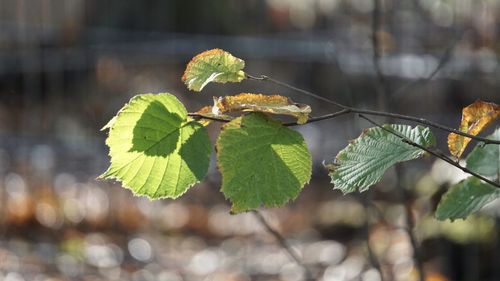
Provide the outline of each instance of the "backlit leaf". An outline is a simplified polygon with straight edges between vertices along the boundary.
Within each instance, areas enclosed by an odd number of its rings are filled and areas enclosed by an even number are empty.
[[[486,145],[483,143],[479,143],[472,151],[467,157],[466,161],[466,165],[469,169],[478,173],[484,176],[491,177],[498,177],[500,174],[500,145],[494,144],[490,144]],[[493,134],[488,137],[488,139],[496,140],[500,140],[500,128],[498,128]]]
[[[494,103],[489,103],[478,100],[463,109],[461,124],[459,130],[472,135],[477,135],[485,128],[494,121],[500,117],[500,106]],[[461,156],[471,139],[451,132],[448,136],[448,147],[451,154],[458,158]]]
[[[100,177],[106,179],[117,179],[127,188],[131,189],[135,195],[143,195],[153,199],[168,197],[175,198],[183,194],[189,187],[203,179],[207,172],[211,150],[211,144],[206,130],[202,125],[195,121],[188,120],[186,110],[176,97],[170,94],[165,93],[156,95],[148,94],[135,96],[119,112],[105,128],[109,128],[109,134],[106,142],[110,150],[111,164],[108,170]]]
[[[214,105],[211,110],[215,113],[218,112],[222,113],[233,112],[263,112],[272,114],[292,116],[296,118],[298,124],[303,124],[307,122],[311,109],[309,105],[295,103],[287,97],[276,95],[268,95],[249,93],[242,93],[235,96],[229,96],[214,98]]]
[[[450,188],[448,192],[443,195],[436,211],[435,215],[437,219],[441,220],[452,219],[450,220],[460,219],[464,219],[470,214],[479,210],[488,203],[500,197],[500,189],[486,183],[475,177],[469,177]]]
[[[330,176],[335,189],[340,189],[344,194],[356,191],[364,191],[379,181],[387,169],[396,163],[415,159],[423,155],[424,151],[408,144],[404,142],[398,137],[378,127],[374,127],[364,131],[362,135],[355,140],[345,148],[337,155],[335,163],[328,166],[331,171]],[[412,141],[425,147],[429,147],[435,145],[435,139],[429,128],[419,126],[412,128],[406,125],[392,124],[394,125],[384,125],[385,128],[401,135]]]
[[[199,92],[210,82],[226,83],[227,82],[239,82],[245,79],[245,74],[242,70],[245,65],[244,61],[234,56],[227,52],[220,49],[213,49],[201,53],[194,57],[188,64],[181,80],[187,85],[188,89]]]
[[[222,192],[232,203],[232,212],[240,212],[257,208],[262,205],[269,207],[281,206],[289,201],[296,198],[304,186],[310,179],[312,162],[311,157],[303,138],[298,132],[283,126],[277,121],[273,120],[261,113],[251,113],[251,114],[239,117],[224,125],[216,144],[218,157],[217,162],[222,175]]]

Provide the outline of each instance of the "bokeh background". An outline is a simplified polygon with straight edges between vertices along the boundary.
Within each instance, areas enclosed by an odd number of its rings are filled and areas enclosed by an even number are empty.
[[[279,93],[311,106],[315,116],[336,110],[327,104],[273,85],[252,81],[228,85],[209,85],[202,95],[189,92],[180,80],[185,65],[196,53],[213,48],[222,48],[246,60],[248,74],[266,74],[340,102],[363,108],[376,109],[380,104],[376,94],[378,84],[373,61],[372,20],[375,5],[373,0],[291,0],[204,1],[184,0],[157,1],[80,0],[0,0],[0,281],[89,280],[306,280],[304,267],[296,264],[252,213],[230,216],[228,203],[220,192],[220,176],[213,161],[208,177],[178,200],[151,201],[136,197],[116,183],[94,179],[107,168],[109,160],[104,142],[106,134],[99,130],[131,96],[141,93],[171,92],[182,100],[191,112],[211,102],[212,97],[246,92]],[[322,161],[328,162],[369,124],[351,116],[311,124],[297,128],[305,137],[314,159],[313,178],[296,201],[282,208],[261,210],[267,221],[284,236],[310,272],[319,280],[381,280],[380,274],[368,257],[367,236],[386,280],[418,280],[418,272],[408,234],[405,213],[409,210],[415,218],[415,234],[428,280],[500,280],[499,200],[465,221],[439,222],[433,218],[436,203],[446,188],[465,177],[460,172],[430,157],[404,164],[397,173],[393,169],[366,195],[371,203],[366,205],[358,194],[344,196],[333,190]],[[498,102],[500,89],[500,0],[421,0],[405,1],[383,0],[380,4],[381,27],[375,34],[379,42],[381,70],[391,93],[385,101],[391,111],[424,117],[452,127],[458,127],[462,108],[477,99]],[[433,129],[442,150],[446,151],[445,133]],[[219,125],[210,125],[211,135],[216,137]]]

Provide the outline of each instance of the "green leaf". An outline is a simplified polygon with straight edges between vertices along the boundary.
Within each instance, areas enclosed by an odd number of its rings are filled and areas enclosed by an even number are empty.
[[[241,70],[245,67],[245,62],[227,52],[220,49],[213,49],[201,53],[194,57],[188,64],[181,80],[187,85],[188,89],[200,92],[208,83],[213,82],[223,83],[230,82],[239,82],[245,79],[245,73]]]
[[[500,190],[489,184],[483,182],[475,177],[469,177],[450,188],[450,190],[445,193],[440,202],[436,211],[435,215],[437,219],[442,220],[450,219],[453,220],[462,218],[465,219],[468,215],[481,209],[486,204],[500,197]]]
[[[287,202],[296,198],[311,176],[312,162],[311,157],[303,138],[298,132],[282,126],[280,122],[274,120],[261,113],[253,113],[240,117],[224,125],[216,144],[218,155],[217,162],[222,175],[222,192],[232,203],[232,212],[241,212],[257,208],[262,205],[269,207],[281,206]]]
[[[424,151],[408,144],[404,142],[398,137],[379,127],[375,127],[365,130],[360,137],[350,144],[337,155],[335,164],[330,165],[330,176],[335,189],[340,189],[344,194],[356,191],[358,189],[363,192],[379,181],[387,169],[396,163],[415,159],[423,155]],[[431,146],[435,144],[435,139],[430,129],[419,126],[412,129],[410,126],[394,124],[395,125],[383,125],[387,130],[391,130],[425,147]]]
[[[469,169],[478,173],[484,176],[491,177],[497,177],[500,173],[500,146],[495,144],[490,144],[486,145],[483,143],[479,143],[468,156],[466,161],[466,165]],[[500,127],[492,134],[487,139],[500,140]]]
[[[148,94],[135,96],[119,112],[105,128],[109,128],[109,134],[106,143],[110,149],[111,164],[108,170],[99,177],[107,179],[116,179],[122,182],[125,187],[131,189],[135,195],[143,195],[152,199],[165,198],[176,198],[186,192],[189,187],[203,179],[207,172],[211,150],[211,144],[206,130],[200,123],[187,120],[187,111],[174,95],[166,93],[156,95]]]

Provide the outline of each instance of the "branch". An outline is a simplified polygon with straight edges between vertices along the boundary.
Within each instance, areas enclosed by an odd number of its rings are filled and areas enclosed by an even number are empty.
[[[283,126],[294,126],[307,124],[316,122],[328,119],[332,119],[336,117],[350,113],[350,110],[346,109],[344,109],[339,111],[323,115],[316,117],[312,117],[308,119],[306,123],[302,124],[297,124],[299,123],[293,122],[283,123]],[[223,122],[230,122],[232,119],[219,118],[198,113],[188,113],[188,116],[192,117],[196,119],[207,119],[212,121]]]
[[[296,253],[288,244],[283,236],[267,222],[263,215],[257,210],[251,211],[261,224],[267,231],[270,234],[277,240],[280,245],[287,253],[296,263],[296,264],[304,269],[306,277],[306,280],[313,280],[312,274],[306,266],[302,262],[300,258]]]
[[[452,159],[442,154],[424,147],[412,141],[397,133],[387,129],[362,114],[388,117],[412,121],[437,128],[484,142],[486,144],[500,144],[500,141],[474,136],[421,118],[398,114],[392,113],[369,110],[358,109],[353,107],[346,106],[326,98],[317,95],[302,89],[297,88],[280,81],[278,81],[263,75],[258,77],[247,75],[250,79],[263,80],[269,81],[300,92],[338,106],[344,109],[339,111],[317,117],[310,118],[305,124],[311,123],[323,120],[330,119],[349,113],[358,113],[360,117],[377,126],[399,137],[404,142],[421,149],[436,157],[441,159],[453,166],[454,166],[460,169],[464,172],[474,176],[496,187],[500,188],[500,184],[490,180],[483,176],[465,167],[460,165]],[[231,120],[209,116],[197,113],[188,113],[188,116],[200,119],[206,119],[221,122],[230,122]],[[294,122],[282,124],[286,126],[304,125]]]
[[[361,114],[359,114],[360,117],[366,120],[372,124],[400,138],[404,142],[427,152],[428,153],[460,169],[464,172],[474,176],[496,187],[500,188],[500,183],[495,182],[459,164],[450,158],[443,154],[439,152],[434,151],[419,144],[412,141],[399,133],[384,127],[371,119]]]
[[[436,128],[445,131],[450,132],[470,138],[475,140],[484,142],[486,144],[500,144],[500,141],[494,140],[472,135],[458,130],[453,128],[442,125],[422,118],[406,115],[394,113],[380,111],[359,109],[354,107],[347,106],[324,97],[318,95],[308,91],[293,86],[264,75],[258,77],[246,74],[249,79],[263,81],[267,81],[284,87],[321,100],[334,105],[341,108],[353,113],[363,114],[377,116],[381,116],[403,120],[407,120]]]

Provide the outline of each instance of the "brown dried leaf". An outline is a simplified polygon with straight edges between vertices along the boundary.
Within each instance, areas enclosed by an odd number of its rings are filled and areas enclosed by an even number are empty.
[[[311,109],[309,105],[296,103],[286,97],[278,95],[268,95],[249,93],[242,93],[238,95],[214,98],[214,106],[212,111],[215,113],[238,112],[261,112],[282,115],[288,115],[297,118],[297,124],[303,124],[307,122]]]
[[[459,130],[472,135],[477,135],[485,128],[494,121],[500,117],[500,106],[494,103],[490,103],[478,100],[472,104],[464,108],[463,108],[461,124]],[[451,132],[448,136],[448,146],[451,154],[458,158],[461,156],[471,139]]]

